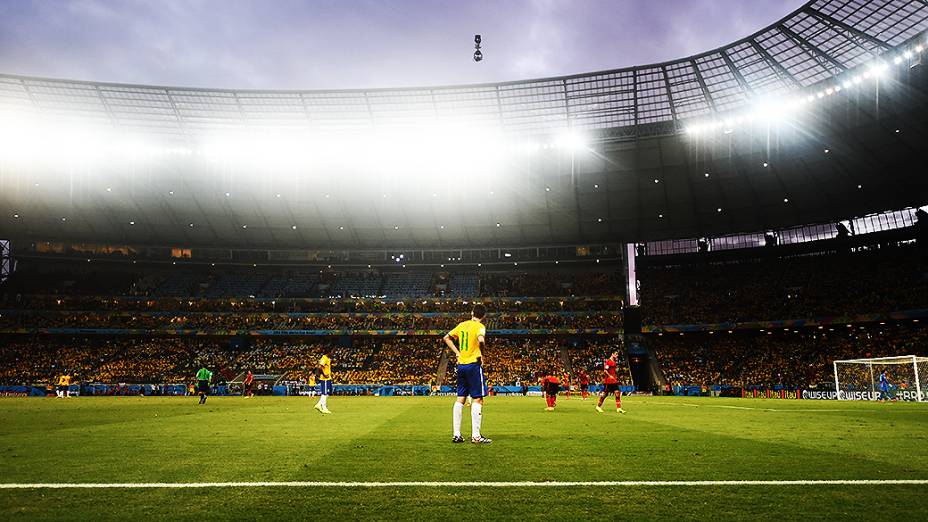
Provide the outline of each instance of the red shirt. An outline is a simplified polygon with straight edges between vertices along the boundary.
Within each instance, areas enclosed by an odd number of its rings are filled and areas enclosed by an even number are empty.
[[[580,379],[580,383],[585,385],[589,383],[589,379],[585,372],[580,374],[579,379]]]
[[[542,384],[559,384],[559,380],[556,376],[552,376],[548,375],[550,376],[545,376],[542,381]]]
[[[605,384],[613,384],[617,383],[616,368],[616,362],[610,359],[607,359],[604,364],[604,369],[608,375],[605,380]]]
[[[250,372],[249,372],[246,377],[244,381],[244,384],[251,384],[253,381],[253,374]]]

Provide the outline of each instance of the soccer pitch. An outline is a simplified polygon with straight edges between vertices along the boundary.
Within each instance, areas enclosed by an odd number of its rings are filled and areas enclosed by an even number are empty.
[[[0,458],[3,484],[156,483],[154,487],[0,489],[0,519],[212,519],[282,517],[352,519],[703,519],[925,519],[928,472],[928,408],[921,404],[653,397],[624,397],[625,415],[594,412],[595,401],[559,398],[556,412],[547,412],[539,397],[489,397],[484,410],[483,433],[494,440],[493,445],[450,444],[451,397],[331,397],[333,415],[323,416],[312,410],[314,399],[213,397],[202,407],[195,398],[112,398],[0,399]],[[836,481],[879,481],[868,483],[779,483],[775,481]],[[359,483],[350,487],[279,482]],[[586,484],[599,481],[647,482],[643,484]],[[494,482],[486,485],[444,484],[434,482]],[[688,481],[733,481],[728,483],[692,484]],[[551,481],[576,483],[553,486],[537,484]],[[469,433],[469,415],[465,414],[463,433]],[[194,483],[224,483],[195,488]],[[375,482],[402,483],[375,486]]]

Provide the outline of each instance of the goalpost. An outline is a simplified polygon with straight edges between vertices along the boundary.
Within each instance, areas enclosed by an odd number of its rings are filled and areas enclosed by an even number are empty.
[[[835,390],[838,400],[880,400],[893,399],[922,402],[928,401],[928,357],[920,357],[913,355],[904,356],[840,360],[834,361]],[[880,375],[886,371],[887,391],[883,393],[880,381]]]

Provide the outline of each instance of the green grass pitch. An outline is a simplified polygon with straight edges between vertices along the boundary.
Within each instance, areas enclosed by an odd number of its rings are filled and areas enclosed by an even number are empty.
[[[626,415],[617,415],[612,407],[597,415],[594,402],[560,398],[556,412],[546,412],[541,397],[489,397],[484,410],[484,434],[495,439],[493,445],[450,444],[451,397],[329,398],[332,415],[324,417],[311,409],[315,399],[214,397],[203,407],[194,398],[0,399],[0,466],[2,483],[341,481],[505,481],[928,479],[928,405],[769,400],[625,397]],[[0,489],[0,520],[85,519],[232,519],[283,518],[463,520],[592,519],[812,520],[819,519],[928,519],[927,485],[870,485],[704,486],[430,487],[369,488],[265,487],[146,489]],[[464,433],[469,433],[469,412],[465,410]]]

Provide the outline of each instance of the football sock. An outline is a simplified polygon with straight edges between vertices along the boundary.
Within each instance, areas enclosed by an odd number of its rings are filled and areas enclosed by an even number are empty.
[[[472,423],[472,438],[480,438],[481,429],[482,411],[482,404],[477,402],[473,402],[471,407]]]
[[[461,436],[461,426],[464,406],[463,403],[455,402],[453,408],[453,434],[456,438]]]
[[[323,409],[327,409],[327,395],[323,395],[320,397],[320,401],[319,401]]]
[[[615,402],[616,400],[616,406],[617,408],[621,408],[621,399],[620,397],[616,397]]]

